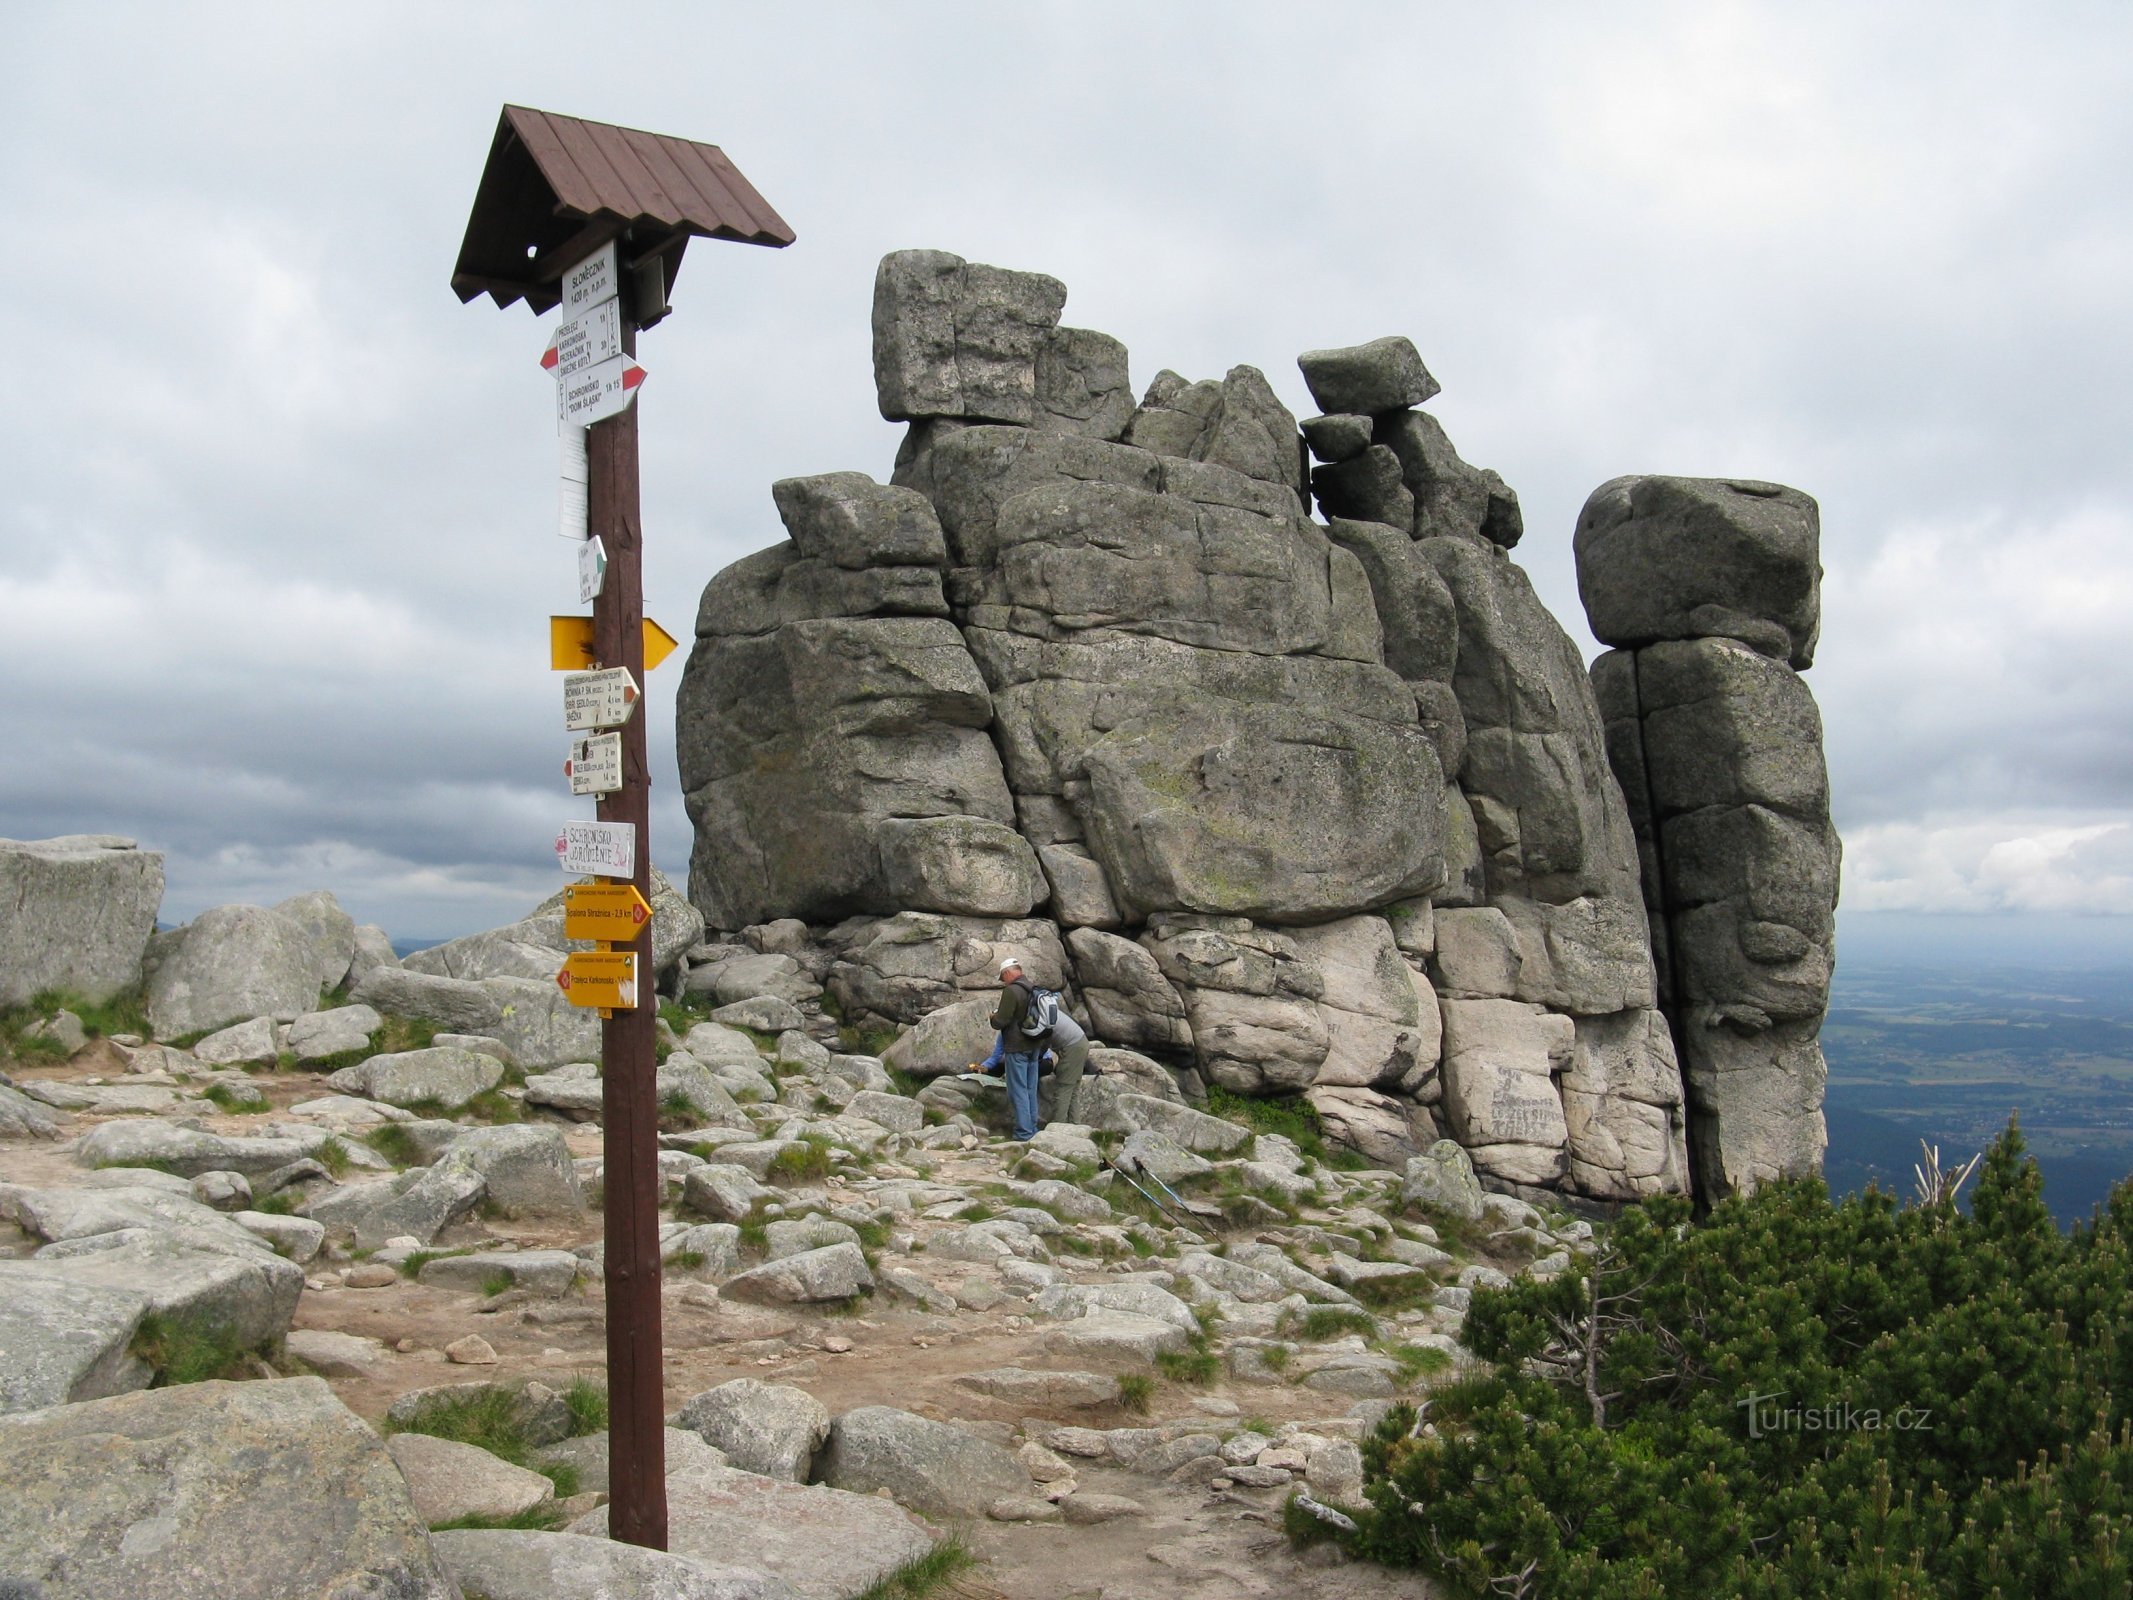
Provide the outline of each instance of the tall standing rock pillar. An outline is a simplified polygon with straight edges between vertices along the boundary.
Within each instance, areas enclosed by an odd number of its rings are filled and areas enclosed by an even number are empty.
[[[1780,1177],[1819,1172],[1826,1138],[1822,1108],[1826,1071],[1818,1040],[1829,992],[1841,847],[1831,821],[1820,717],[1799,672],[1811,665],[1819,624],[1818,508],[1808,495],[1770,483],[1650,476],[1617,478],[1594,492],[1581,514],[1574,542],[1581,596],[1595,637],[1614,648],[1592,665],[1593,685],[1606,722],[1609,758],[1633,815],[1663,1007],[1672,1027],[1688,1092],[1692,1179],[1706,1203]]]

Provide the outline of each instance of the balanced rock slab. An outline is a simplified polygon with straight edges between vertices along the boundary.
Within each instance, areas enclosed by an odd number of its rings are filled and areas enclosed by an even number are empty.
[[[140,982],[144,950],[154,929],[164,885],[163,856],[118,836],[74,835],[35,841],[0,840],[0,903],[8,912],[0,921],[0,1005],[21,1005],[42,991],[61,990],[99,1001],[121,993]]]

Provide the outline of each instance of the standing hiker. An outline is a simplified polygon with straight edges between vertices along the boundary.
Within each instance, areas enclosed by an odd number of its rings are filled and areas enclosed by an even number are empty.
[[[1013,1138],[1023,1142],[1034,1137],[1039,1128],[1038,1085],[1041,1058],[1051,1040],[1058,1016],[1057,996],[1038,988],[1026,978],[1019,957],[1011,956],[1002,962],[999,975],[1003,990],[990,1024],[1002,1035],[1007,1090],[1013,1121]]]

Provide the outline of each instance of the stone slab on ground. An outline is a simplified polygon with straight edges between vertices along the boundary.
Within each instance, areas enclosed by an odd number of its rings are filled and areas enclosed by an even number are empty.
[[[836,1418],[819,1462],[819,1475],[825,1483],[866,1494],[885,1489],[902,1505],[927,1514],[951,1518],[979,1518],[997,1501],[1030,1495],[1033,1481],[1028,1470],[1012,1452],[959,1429],[888,1406],[863,1406]]]
[[[687,1557],[572,1533],[500,1529],[462,1529],[433,1534],[433,1546],[469,1600],[695,1600],[793,1600],[794,1592],[783,1580],[753,1568],[715,1565]]]
[[[57,1269],[35,1263],[0,1261],[0,1413],[11,1413],[125,1393],[148,1386],[152,1369],[129,1353],[129,1344],[150,1303],[145,1293],[76,1281]]]
[[[401,1475],[378,1436],[316,1377],[262,1382],[192,1384],[0,1417],[0,1480],[8,1484],[6,1515],[0,1517],[0,1570],[35,1595],[153,1597],[157,1600],[244,1600],[248,1597],[389,1597],[393,1600],[460,1600],[460,1591],[435,1553]]]
[[[554,1485],[546,1476],[515,1466],[474,1445],[417,1433],[399,1433],[387,1440],[387,1449],[405,1477],[418,1515],[429,1525],[476,1516],[508,1520],[554,1500]]]

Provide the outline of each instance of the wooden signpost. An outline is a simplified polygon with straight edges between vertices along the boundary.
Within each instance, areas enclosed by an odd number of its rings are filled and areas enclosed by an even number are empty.
[[[582,546],[576,576],[593,615],[550,619],[551,667],[581,675],[566,688],[566,726],[584,732],[567,764],[572,793],[598,795],[598,821],[566,823],[555,841],[560,865],[603,880],[568,891],[566,934],[604,943],[605,949],[570,954],[556,980],[571,1002],[602,1010],[604,1252],[610,1433],[610,1531],[615,1540],[666,1548],[655,1027],[646,717],[635,713],[645,676],[677,643],[643,614],[637,406],[646,371],[636,358],[636,333],[662,319],[688,238],[708,237],[780,247],[793,241],[792,231],[715,146],[507,105],[494,135],[452,281],[463,302],[485,292],[501,307],[522,299],[536,312],[563,307],[540,362],[554,376],[562,461],[558,531]]]

